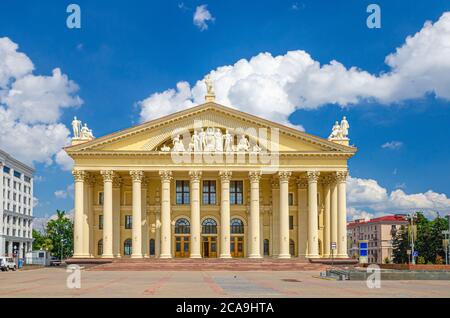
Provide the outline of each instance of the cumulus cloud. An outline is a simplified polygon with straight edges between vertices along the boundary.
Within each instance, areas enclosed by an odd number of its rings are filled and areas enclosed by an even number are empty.
[[[316,109],[324,105],[333,104],[343,107],[356,104],[362,101],[375,101],[387,105],[421,97],[428,93],[433,93],[439,98],[450,99],[450,38],[450,12],[446,12],[435,23],[427,22],[420,31],[406,39],[405,43],[394,52],[386,57],[385,61],[390,68],[387,73],[373,74],[355,67],[347,67],[335,60],[323,65],[311,57],[307,52],[300,50],[287,52],[285,55],[273,56],[269,53],[261,53],[249,59],[242,59],[232,65],[218,67],[209,73],[214,82],[217,102],[248,112],[286,124],[290,115],[297,109]],[[206,89],[203,81],[199,80],[192,86],[186,82],[179,82],[175,88],[153,94],[138,103],[141,108],[141,121],[147,121],[203,102]]]
[[[33,63],[24,53],[18,52],[18,45],[7,38],[0,38],[0,132],[0,147],[27,164],[42,163],[49,165],[56,161],[67,168],[69,164],[67,159],[60,154],[61,148],[69,143],[69,131],[65,125],[58,121],[64,108],[81,106],[82,101],[76,94],[79,87],[56,67],[50,76],[36,75],[32,73],[34,68]]]
[[[194,13],[193,20],[194,25],[195,25],[202,31],[207,30],[208,26],[207,22],[211,22],[215,21],[215,19],[207,8],[207,5],[201,5],[196,8],[196,9]]]
[[[387,214],[406,213],[417,211],[422,211],[427,215],[435,217],[435,212],[446,213],[450,213],[450,199],[445,194],[437,193],[431,190],[424,193],[407,194],[403,189],[396,189],[389,193],[387,189],[379,185],[377,181],[372,179],[366,179],[349,177],[347,185],[347,194],[349,209],[348,217],[351,219],[356,218],[376,217]]]
[[[65,199],[69,197],[73,198],[74,190],[74,184],[70,184],[70,185],[65,188],[67,189],[64,189],[58,190],[54,192],[54,196],[59,199]]]
[[[382,145],[381,147],[384,149],[396,150],[401,148],[403,146],[403,142],[397,141],[390,141],[392,142],[387,142]]]

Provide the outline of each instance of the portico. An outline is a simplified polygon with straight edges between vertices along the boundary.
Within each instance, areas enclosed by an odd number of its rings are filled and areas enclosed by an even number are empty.
[[[76,161],[73,172],[75,183],[75,227],[74,232],[75,258],[116,258],[120,257],[141,258],[153,257],[166,258],[182,257],[199,258],[213,257],[224,258],[240,257],[311,258],[330,257],[347,258],[346,225],[346,194],[347,160],[355,154],[356,148],[348,146],[348,141],[323,139],[211,102],[104,137],[76,142],[65,150]],[[259,133],[262,128],[271,129],[270,138]],[[337,250],[330,250],[331,242],[336,242]]]

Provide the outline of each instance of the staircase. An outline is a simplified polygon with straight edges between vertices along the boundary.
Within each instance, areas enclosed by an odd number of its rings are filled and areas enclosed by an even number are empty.
[[[275,259],[182,259],[174,258],[176,259],[114,259],[111,263],[100,264],[88,267],[87,270],[94,271],[323,271],[330,267],[322,264],[313,264],[306,260],[290,259],[283,260]]]

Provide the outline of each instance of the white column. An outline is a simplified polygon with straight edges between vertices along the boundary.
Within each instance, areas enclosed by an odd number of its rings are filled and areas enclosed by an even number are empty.
[[[95,183],[95,178],[90,174],[85,178],[84,200],[84,204],[83,227],[83,238],[84,236],[83,245],[83,254],[86,257],[92,257],[93,253],[92,249],[93,231],[91,231],[93,220],[93,186]]]
[[[200,181],[202,173],[199,171],[189,171],[190,179],[191,203],[191,225],[190,229],[191,231],[191,235],[190,258],[201,258],[201,237],[200,214]]]
[[[94,241],[94,233],[95,229],[94,227],[95,221],[94,219],[95,215],[94,211],[95,193],[96,177],[91,175],[89,179],[88,185],[89,201],[89,216],[88,220],[89,226],[89,253],[92,258],[96,255],[97,242]]]
[[[155,225],[155,257],[158,257],[159,259],[161,252],[161,214],[159,210],[155,212],[155,220],[156,218]]]
[[[289,179],[292,173],[287,171],[283,171],[279,172],[280,188],[280,221],[279,219],[280,227],[280,239],[279,237],[280,242],[279,253],[278,258],[290,258],[289,243]]]
[[[144,175],[143,171],[129,171],[132,179],[132,235],[132,253],[131,258],[142,258],[142,220],[141,185],[142,180]]]
[[[73,170],[72,173],[74,177],[74,194],[75,198],[74,207],[74,253],[73,258],[81,258],[86,256],[83,253],[83,228],[84,206],[84,182],[86,175],[85,171],[77,170]]]
[[[308,253],[307,258],[319,258],[318,249],[318,215],[317,192],[317,183],[320,173],[316,171],[307,171],[308,181]]]
[[[331,210],[331,190],[330,183],[331,179],[329,178],[325,178],[323,187],[324,189],[324,218],[323,239],[324,253],[323,257],[325,258],[329,258],[330,256],[330,249],[331,227],[331,214],[330,216]]]
[[[143,257],[144,257],[148,258],[149,256],[149,221],[147,211],[147,198],[148,182],[148,178],[144,177],[141,184],[141,214],[142,236],[142,251]]]
[[[121,190],[122,180],[120,177],[116,176],[113,181],[113,253],[114,257],[121,257],[121,239],[120,235],[121,231],[120,227],[121,215],[120,207],[121,203]]]
[[[230,249],[230,239],[231,241],[230,227],[230,182],[232,174],[230,171],[222,171],[219,173],[221,180],[221,234],[221,242],[220,247],[221,249],[220,258],[231,258]]]
[[[337,182],[338,188],[338,242],[337,246],[338,250],[337,255],[338,258],[348,258],[347,249],[347,240],[346,217],[346,180],[348,175],[347,171],[341,171],[336,173]]]
[[[161,187],[161,251],[160,258],[172,258],[171,243],[171,218],[170,185],[172,177],[172,171],[161,171],[159,172],[161,179],[162,184]]]
[[[110,170],[105,170],[100,172],[103,177],[104,185],[104,191],[103,214],[103,253],[102,258],[113,258],[113,204],[112,185],[114,177],[114,172]]]
[[[280,232],[279,215],[279,211],[280,205],[279,201],[280,197],[280,190],[279,186],[280,186],[279,180],[273,178],[271,183],[272,187],[272,227],[271,231],[272,231],[271,249],[271,253],[273,257],[278,257],[279,253],[280,241],[280,237],[279,230]]]
[[[338,238],[338,196],[337,185],[336,181],[335,176],[331,176],[330,193],[331,200],[330,215],[330,245],[334,242],[337,246]],[[336,258],[337,254],[337,250],[332,250],[330,246],[330,257]]]
[[[306,178],[297,178],[297,212],[298,228],[297,226],[298,234],[298,256],[303,259],[306,258],[307,253],[308,229],[308,222],[307,199],[307,191],[308,183]]]
[[[260,234],[260,205],[259,188],[259,184],[261,177],[261,172],[256,171],[249,172],[250,184],[250,221],[250,249],[249,258],[261,258],[260,243],[261,239]]]

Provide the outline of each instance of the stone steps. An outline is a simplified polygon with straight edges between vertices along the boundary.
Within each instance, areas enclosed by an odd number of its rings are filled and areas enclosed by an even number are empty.
[[[229,260],[217,259],[171,259],[167,260],[155,259],[118,259],[108,263],[90,267],[88,270],[97,271],[323,271],[330,267],[322,264],[312,264],[307,261],[297,260],[265,260],[233,259]]]

